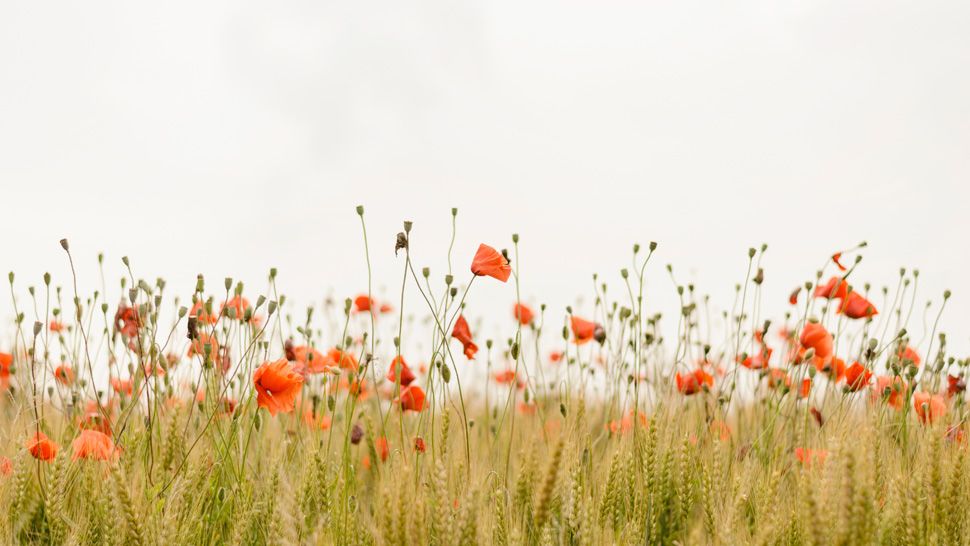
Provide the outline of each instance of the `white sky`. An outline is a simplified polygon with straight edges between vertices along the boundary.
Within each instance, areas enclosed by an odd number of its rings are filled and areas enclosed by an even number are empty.
[[[103,249],[116,277],[121,254],[130,255],[137,276],[167,278],[172,286],[187,292],[200,271],[216,286],[228,274],[258,288],[269,266],[280,267],[280,282],[291,298],[305,303],[332,290],[341,298],[366,288],[356,204],[366,205],[379,286],[400,283],[391,248],[402,219],[415,220],[415,260],[443,274],[452,205],[460,208],[455,262],[461,280],[478,242],[507,247],[512,231],[522,234],[523,292],[556,312],[590,289],[590,273],[598,271],[620,292],[618,269],[628,264],[631,243],[661,242],[649,293],[666,314],[676,314],[672,289],[661,265],[673,262],[681,282],[693,281],[719,305],[730,306],[734,284],[743,279],[747,247],[768,242],[766,311],[781,314],[787,294],[837,249],[870,241],[856,282],[895,283],[899,266],[921,268],[920,298],[938,301],[945,287],[955,293],[943,320],[954,350],[970,351],[970,255],[967,251],[970,154],[970,4],[958,1],[586,2],[231,2],[3,2],[0,12],[0,271],[17,270],[20,290],[49,270],[64,284],[69,272],[57,240],[68,236],[80,263],[82,290],[95,289],[95,255]],[[469,308],[505,321],[514,295],[510,287],[476,282]],[[0,316],[10,316],[9,296],[0,297]]]

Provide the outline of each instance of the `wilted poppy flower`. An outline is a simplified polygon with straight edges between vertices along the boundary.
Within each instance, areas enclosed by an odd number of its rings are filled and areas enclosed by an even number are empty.
[[[594,338],[597,328],[597,324],[574,315],[570,317],[570,324],[574,337],[574,342],[578,345],[586,343]]]
[[[114,320],[115,330],[122,333],[126,337],[131,338],[136,337],[140,326],[140,321],[137,310],[122,303],[118,308]]]
[[[478,350],[477,345],[472,341],[472,337],[469,326],[463,315],[460,315],[456,321],[451,336],[462,343],[465,356],[469,359],[473,359]]]
[[[54,459],[59,450],[59,446],[51,440],[41,431],[37,431],[34,435],[25,442],[25,446],[34,458],[44,461],[50,461]]]
[[[922,392],[916,392],[913,396],[913,404],[915,411],[921,422],[926,423],[932,423],[947,414],[947,406],[943,396]]]
[[[362,312],[367,312],[371,310],[374,304],[374,300],[366,295],[358,295],[354,300],[355,311],[359,313]]]
[[[961,395],[966,391],[967,385],[962,375],[956,376],[947,374],[947,395],[950,397]]]
[[[272,362],[266,362],[256,369],[253,375],[254,386],[257,392],[257,403],[259,407],[266,408],[274,417],[278,412],[289,413],[293,411],[296,398],[303,386],[303,377],[295,371],[286,359],[282,359]]]
[[[130,378],[128,379],[123,379],[116,377],[110,377],[110,383],[114,391],[119,394],[123,394],[131,396],[133,391],[133,382]]]
[[[828,456],[828,451],[819,449],[810,449],[799,447],[794,449],[794,454],[797,460],[807,468],[809,468],[817,464],[823,464]]]
[[[408,386],[417,378],[408,366],[402,356],[398,356],[393,359],[387,374],[387,380],[393,383],[400,381],[400,384],[403,388]]]
[[[907,345],[906,347],[898,351],[897,355],[904,365],[911,364],[918,367],[921,363],[921,357],[912,347]]]
[[[76,377],[73,370],[68,364],[62,364],[54,369],[54,377],[56,381],[64,385],[72,385]]]
[[[697,393],[704,389],[708,389],[713,388],[714,382],[713,377],[702,369],[697,369],[692,372],[686,374],[676,373],[675,378],[677,388],[683,395],[692,395]]]
[[[855,291],[851,291],[846,297],[842,299],[837,311],[852,319],[869,318],[879,313],[872,303]]]
[[[338,367],[342,369],[346,369],[356,371],[359,365],[355,356],[347,351],[343,351],[337,348],[334,348],[329,351],[327,356],[331,361],[335,362]]]
[[[820,428],[824,425],[824,419],[822,414],[820,410],[813,406],[808,410]]]
[[[363,428],[358,424],[354,424],[351,431],[351,435],[350,439],[352,444],[355,445],[359,444],[363,437],[364,433]]]
[[[845,388],[847,391],[856,392],[869,386],[873,373],[864,366],[858,362],[853,362],[845,371],[845,376],[846,384]]]
[[[890,407],[898,410],[902,409],[906,397],[905,393],[908,388],[907,383],[899,376],[877,376],[872,396],[874,400],[884,399]]]
[[[526,304],[516,303],[513,308],[514,317],[521,325],[526,326],[532,323],[534,318],[534,313]]]
[[[489,276],[503,282],[507,281],[511,274],[511,268],[507,259],[500,253],[493,248],[482,243],[474,256],[470,271],[477,276]]]
[[[815,356],[824,360],[832,356],[833,346],[833,337],[819,322],[809,322],[805,325],[800,338],[801,347],[814,349]]]
[[[848,283],[845,280],[838,276],[832,276],[826,284],[816,286],[814,293],[814,297],[818,298],[835,299],[843,299],[848,295],[849,289]]]
[[[414,448],[416,452],[421,453],[426,453],[426,444],[422,437],[414,437]]]
[[[84,429],[72,443],[72,460],[77,460],[82,458],[105,461],[110,460],[114,457],[116,452],[114,444],[111,438],[105,434],[96,430],[88,429]]]

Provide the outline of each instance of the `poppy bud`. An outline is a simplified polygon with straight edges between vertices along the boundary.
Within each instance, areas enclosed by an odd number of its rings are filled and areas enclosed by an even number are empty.
[[[626,279],[628,278],[628,272],[626,268],[624,268],[620,270],[621,278]]]
[[[560,405],[560,412],[563,417],[566,417],[567,413],[567,409],[565,404],[561,402]]]
[[[633,246],[633,253],[636,254],[638,253],[640,249],[640,245],[637,243],[636,242]]]
[[[364,208],[361,204],[356,207],[356,211],[359,216],[363,216],[364,212]]]
[[[224,284],[225,288],[227,291],[231,289],[233,281],[231,277],[226,277],[224,280]]]
[[[446,286],[450,286],[451,285],[453,281],[453,277],[451,274],[447,274],[446,276],[445,274],[445,280]]]
[[[262,421],[260,413],[257,412],[254,417],[254,426],[257,431],[261,431],[261,425]]]
[[[568,340],[569,336],[569,332],[568,327],[564,326],[563,327],[562,332],[562,336],[564,340]]]
[[[513,360],[517,359],[519,351],[519,347],[518,343],[513,343],[510,349],[510,353],[511,357]]]
[[[424,267],[422,270],[422,274],[425,279],[428,279],[430,275],[430,268],[428,267]]]
[[[109,307],[107,303],[102,303],[101,308],[103,313],[107,313]]]
[[[446,363],[442,363],[440,369],[442,378],[446,384],[450,382],[451,374],[450,369]]]
[[[69,251],[69,245],[68,240],[65,238],[60,240],[60,244],[65,251]]]
[[[457,216],[458,210],[457,208],[453,207],[451,210],[452,215],[453,217]]]
[[[749,258],[753,258],[754,257],[756,253],[756,249],[752,247],[753,248],[749,248],[748,253]]]
[[[458,290],[457,287],[452,287],[450,290],[450,294],[452,298],[455,298],[457,295]]]
[[[42,323],[38,322],[40,321],[35,321],[34,325],[33,326],[33,331],[35,338],[40,333],[43,327]]]
[[[512,239],[513,243],[518,243],[519,241],[519,234],[517,233],[513,233],[512,235]]]
[[[651,241],[648,246],[649,250],[652,252],[657,249],[658,243],[654,241]]]
[[[336,400],[334,396],[332,395],[328,395],[327,402],[327,406],[329,411],[332,412],[335,410]]]
[[[950,298],[951,296],[951,291],[948,289],[944,291],[943,296],[944,300],[946,300]]]
[[[10,284],[13,284],[15,276],[14,272],[12,271],[11,270],[8,274],[8,279]]]

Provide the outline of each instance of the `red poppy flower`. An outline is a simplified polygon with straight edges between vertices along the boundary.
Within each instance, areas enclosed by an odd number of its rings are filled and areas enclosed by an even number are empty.
[[[791,383],[791,379],[786,370],[779,368],[769,368],[766,375],[768,387],[772,389],[776,389],[784,387],[790,387]]]
[[[72,460],[77,460],[82,458],[87,459],[106,461],[113,459],[116,454],[116,448],[111,438],[105,434],[96,430],[88,429],[84,429],[72,443]]]
[[[414,437],[414,448],[416,452],[421,453],[426,453],[426,444],[422,437]]]
[[[253,383],[257,393],[257,403],[259,407],[266,408],[274,417],[278,412],[289,413],[293,411],[297,395],[300,393],[304,380],[302,376],[296,372],[286,359],[281,359],[273,362],[266,362],[256,369],[253,375]]]
[[[393,312],[393,308],[390,304],[386,303],[382,303],[380,306],[379,311],[382,314],[388,314],[392,312]]]
[[[7,476],[11,475],[13,472],[13,463],[8,457],[4,456],[0,456],[0,475]]]
[[[44,461],[50,461],[54,459],[59,450],[59,446],[51,440],[41,431],[37,431],[34,435],[25,442],[25,446],[34,458]]]
[[[798,392],[798,398],[806,398],[810,395],[812,384],[812,379],[808,378],[802,380],[800,388]]]
[[[126,337],[131,338],[136,337],[140,326],[140,322],[137,310],[122,303],[118,308],[114,320],[115,330],[120,332]]]
[[[516,303],[513,308],[514,317],[521,325],[526,326],[532,323],[534,318],[534,313],[526,304]]]
[[[846,384],[845,388],[847,391],[856,392],[869,386],[873,375],[872,371],[868,370],[865,366],[858,362],[853,362],[845,371],[845,376]]]
[[[557,363],[561,361],[563,357],[563,353],[560,351],[551,351],[549,354],[549,358],[550,362],[555,363]]]
[[[59,333],[63,331],[65,327],[63,323],[56,320],[51,320],[49,323],[49,330],[56,333]]]
[[[219,361],[220,346],[215,336],[203,332],[199,332],[197,338],[193,340],[187,352],[187,356],[191,358],[197,355],[204,357],[207,344],[209,349],[208,356],[210,361],[214,363]]]
[[[515,370],[508,369],[507,370],[495,372],[493,376],[496,382],[500,384],[512,385],[515,384],[520,389],[524,387],[524,382],[518,380]]]
[[[925,423],[932,423],[947,414],[947,405],[943,396],[922,392],[916,392],[913,396],[913,404],[915,411],[921,422]]]
[[[762,345],[761,351],[757,354],[746,356],[743,360],[739,360],[741,365],[749,369],[756,370],[767,368],[773,351],[773,349],[769,348],[765,345]]]
[[[507,259],[500,253],[493,248],[482,243],[474,256],[470,271],[477,276],[490,276],[502,282],[506,282],[511,274],[511,268]]]
[[[469,326],[465,318],[461,314],[456,321],[451,336],[462,343],[465,356],[469,359],[473,359],[478,350],[477,345],[472,341],[472,337]]]
[[[634,425],[634,410],[630,410],[622,419],[610,421],[605,427],[613,434],[625,434],[631,431]],[[641,412],[637,412],[637,420],[640,427],[644,429],[648,427],[649,422],[645,414]]]
[[[803,329],[800,339],[801,346],[807,349],[812,348],[815,352],[815,356],[822,359],[826,359],[832,356],[833,344],[833,337],[820,323],[814,322],[808,322]]]
[[[389,446],[387,438],[382,436],[375,440],[375,448],[381,460],[382,461],[386,461],[389,455]]]
[[[832,260],[836,265],[840,271],[847,271],[847,268],[840,262],[842,254],[840,251],[832,255]]]
[[[189,312],[189,317],[194,317],[199,323],[210,324],[214,324],[218,321],[218,317],[214,314],[210,313],[206,311],[205,303],[201,300],[196,300]]]
[[[354,300],[354,306],[356,312],[367,312],[371,310],[374,304],[374,300],[373,300],[366,295],[358,295]]]
[[[798,447],[794,451],[795,458],[806,467],[810,467],[817,464],[823,464],[828,456],[828,451],[819,449],[810,449]]]
[[[55,380],[63,385],[72,385],[75,379],[75,374],[72,368],[67,364],[62,364],[54,370],[54,376]]]
[[[234,313],[234,318],[238,320],[244,320],[245,318],[246,311],[250,309],[250,304],[248,300],[241,296],[235,296],[221,305],[220,314],[224,313],[226,309],[232,309]]]
[[[692,372],[686,374],[676,373],[675,378],[677,388],[683,395],[692,395],[702,391],[713,388],[714,382],[714,377],[701,369],[697,369]]]
[[[839,276],[832,276],[825,285],[817,285],[814,292],[814,297],[818,298],[835,299],[841,299],[847,296],[849,289],[848,283]]]
[[[416,377],[412,371],[408,366],[402,356],[396,356],[393,360],[387,373],[387,380],[393,383],[397,383],[399,379],[401,387],[407,387],[416,379]],[[400,379],[398,376],[398,370],[400,370]]]
[[[570,323],[574,338],[574,342],[578,345],[586,343],[593,339],[595,335],[597,327],[596,323],[588,321],[574,315],[570,317]]]
[[[947,374],[947,395],[950,397],[960,394],[961,395],[966,391],[967,385],[962,375],[957,376]]]
[[[798,301],[798,297],[800,293],[802,287],[798,287],[792,291],[789,296],[789,303],[792,305],[796,305]]]
[[[869,318],[879,313],[872,303],[855,291],[850,291],[846,297],[842,299],[837,311],[852,319]]]

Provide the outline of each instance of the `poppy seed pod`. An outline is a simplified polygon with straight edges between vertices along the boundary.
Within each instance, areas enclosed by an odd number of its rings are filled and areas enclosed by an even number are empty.
[[[356,205],[356,211],[359,216],[363,216],[364,212],[364,208],[362,205],[358,205],[357,207]]]
[[[68,240],[65,238],[60,240],[60,244],[65,251],[69,251],[69,245]]]

